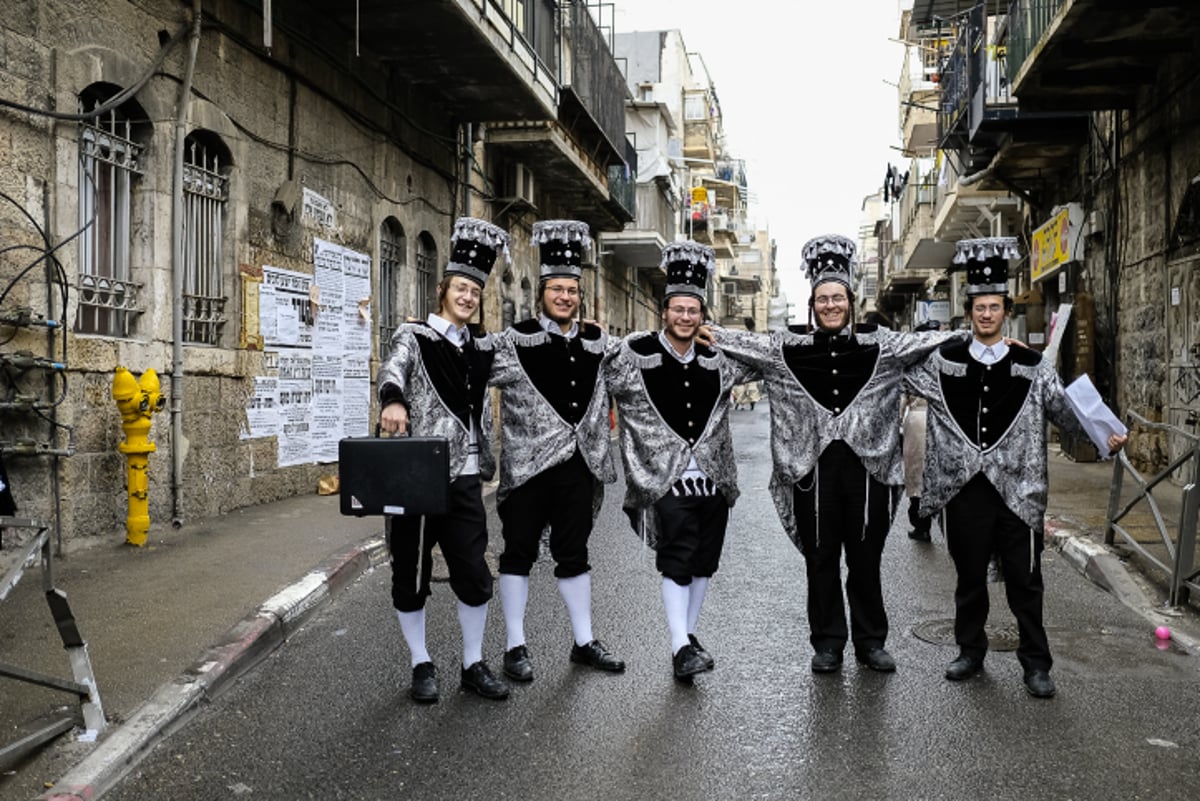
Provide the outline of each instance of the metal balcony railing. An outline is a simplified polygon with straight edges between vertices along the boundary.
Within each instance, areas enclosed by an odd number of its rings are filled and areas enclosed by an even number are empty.
[[[1008,13],[1009,28],[1007,62],[1007,80],[1011,84],[1051,23],[1067,0],[1012,0]]]
[[[629,139],[624,138],[624,163],[610,166],[608,170],[609,193],[611,198],[636,219],[637,215],[637,172],[638,160],[636,148]]]
[[[569,75],[563,75],[565,81],[578,97],[616,153],[625,150],[624,102],[628,90],[626,82],[604,37],[585,4],[578,0],[561,4],[572,53]]]
[[[981,3],[957,18],[957,34],[941,73],[942,94],[938,114],[939,137],[945,146],[960,147],[969,141],[981,124],[1000,110],[1010,113],[1015,109],[1016,100],[1010,92],[1009,53],[1007,47],[988,42],[988,21],[985,4]],[[1051,0],[1017,0],[1017,2],[1047,2]]]

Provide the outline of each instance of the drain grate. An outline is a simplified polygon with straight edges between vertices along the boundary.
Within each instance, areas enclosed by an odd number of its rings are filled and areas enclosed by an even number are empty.
[[[954,619],[937,619],[921,622],[913,626],[911,630],[913,635],[930,644],[951,646],[955,645],[954,626]],[[998,625],[988,623],[985,628],[990,650],[999,651],[1015,651],[1018,645],[1019,637],[1015,620]]]

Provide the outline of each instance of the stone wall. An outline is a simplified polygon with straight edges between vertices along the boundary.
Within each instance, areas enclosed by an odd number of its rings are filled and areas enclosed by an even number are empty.
[[[205,4],[206,21],[198,53],[186,131],[211,131],[229,151],[230,197],[225,206],[223,284],[227,320],[218,345],[184,348],[183,444],[172,442],[169,411],[153,417],[150,481],[151,517],[155,528],[169,524],[174,511],[170,467],[173,447],[185,448],[181,511],[186,520],[315,490],[318,476],[335,471],[336,465],[277,466],[275,438],[244,440],[239,437],[254,376],[270,373],[261,352],[239,347],[242,310],[239,268],[265,265],[311,273],[313,238],[327,239],[372,256],[373,283],[377,288],[379,228],[388,217],[400,222],[408,243],[399,301],[401,314],[416,306],[412,273],[419,234],[427,232],[444,260],[456,207],[457,122],[414,88],[401,85],[369,59],[346,59],[347,43],[320,34],[319,25],[287,13],[288,25],[276,26],[270,54],[261,47],[262,22],[253,5],[225,0]],[[53,441],[66,448],[69,430],[75,454],[58,462],[64,538],[121,537],[126,509],[121,423],[110,394],[113,371],[121,364],[137,374],[154,367],[167,394],[171,389],[173,180],[174,119],[187,50],[184,36],[128,107],[138,112],[136,139],[145,147],[132,192],[131,280],[141,283],[141,309],[128,338],[76,335],[70,331],[77,308],[78,246],[71,243],[57,252],[70,288],[69,306],[54,313],[66,321],[67,389],[54,413],[63,427]],[[129,88],[150,68],[164,40],[188,28],[188,4],[163,0],[132,4],[118,0],[10,0],[0,35],[0,96],[33,107],[75,112],[80,91],[97,84]],[[80,230],[78,124],[1,108],[0,113],[0,189],[17,203],[0,200],[0,248],[21,245],[45,249],[23,208],[56,243]],[[54,462],[48,456],[6,459],[22,514],[50,517],[54,509]],[[290,179],[329,199],[338,212],[336,227],[311,226],[273,206],[276,191]],[[62,285],[37,268],[13,285],[0,310],[23,305],[45,312]],[[1,439],[29,435],[51,442],[49,422],[0,409]],[[45,329],[20,329],[0,350],[48,352]],[[39,253],[30,250],[0,255],[0,291]],[[0,326],[0,342],[15,332]],[[44,377],[29,378],[44,391]]]

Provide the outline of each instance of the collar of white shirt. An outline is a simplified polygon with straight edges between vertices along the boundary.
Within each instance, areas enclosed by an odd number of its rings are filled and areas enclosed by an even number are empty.
[[[579,328],[577,322],[573,321],[571,327],[564,335],[559,324],[544,313],[540,313],[539,318],[541,325],[547,332],[564,336],[568,339],[574,338],[578,334]]]
[[[1002,339],[990,346],[985,345],[977,339],[973,339],[969,347],[970,354],[976,360],[984,364],[991,364],[1000,361],[1007,355],[1009,348],[1007,344]]]
[[[668,353],[675,357],[680,362],[686,364],[692,361],[695,357],[695,349],[694,342],[689,344],[688,350],[682,354],[678,352],[667,337],[664,331],[659,331],[659,338],[661,343]]]
[[[463,347],[470,339],[470,331],[465,325],[461,327],[456,326],[450,321],[436,314],[430,314],[427,319],[427,324],[457,347]]]

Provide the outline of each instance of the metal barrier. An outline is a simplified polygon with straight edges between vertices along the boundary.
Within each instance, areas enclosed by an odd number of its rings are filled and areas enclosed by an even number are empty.
[[[1170,425],[1152,422],[1131,411],[1127,415],[1127,422],[1151,430],[1164,431],[1187,440],[1191,446],[1148,481],[1131,465],[1123,449],[1114,462],[1114,472],[1108,507],[1105,543],[1112,546],[1118,533],[1125,543],[1168,576],[1168,603],[1173,606],[1186,604],[1191,590],[1200,591],[1200,570],[1195,567],[1194,561],[1196,548],[1197,518],[1200,511],[1200,488],[1196,483],[1200,478],[1200,437]],[[1153,489],[1178,469],[1191,462],[1191,480],[1182,488],[1182,499],[1177,538],[1173,540],[1158,503],[1152,493]],[[1157,556],[1134,538],[1119,522],[1143,499],[1152,513],[1161,542],[1167,552],[1169,564]],[[1123,479],[1127,471],[1139,487],[1133,498],[1119,510]]]
[[[103,732],[106,725],[98,691],[86,645],[80,634],[64,592],[54,587],[49,527],[45,522],[34,519],[0,516],[0,534],[6,529],[28,529],[36,532],[28,542],[20,546],[8,570],[0,573],[0,602],[16,586],[26,569],[40,556],[43,591],[69,659],[74,681],[0,662],[0,678],[8,678],[75,695],[80,702],[83,722],[88,734],[93,736]],[[51,715],[37,720],[20,730],[14,741],[0,745],[0,768],[13,764],[23,756],[44,743],[72,729],[76,723],[75,713]]]

